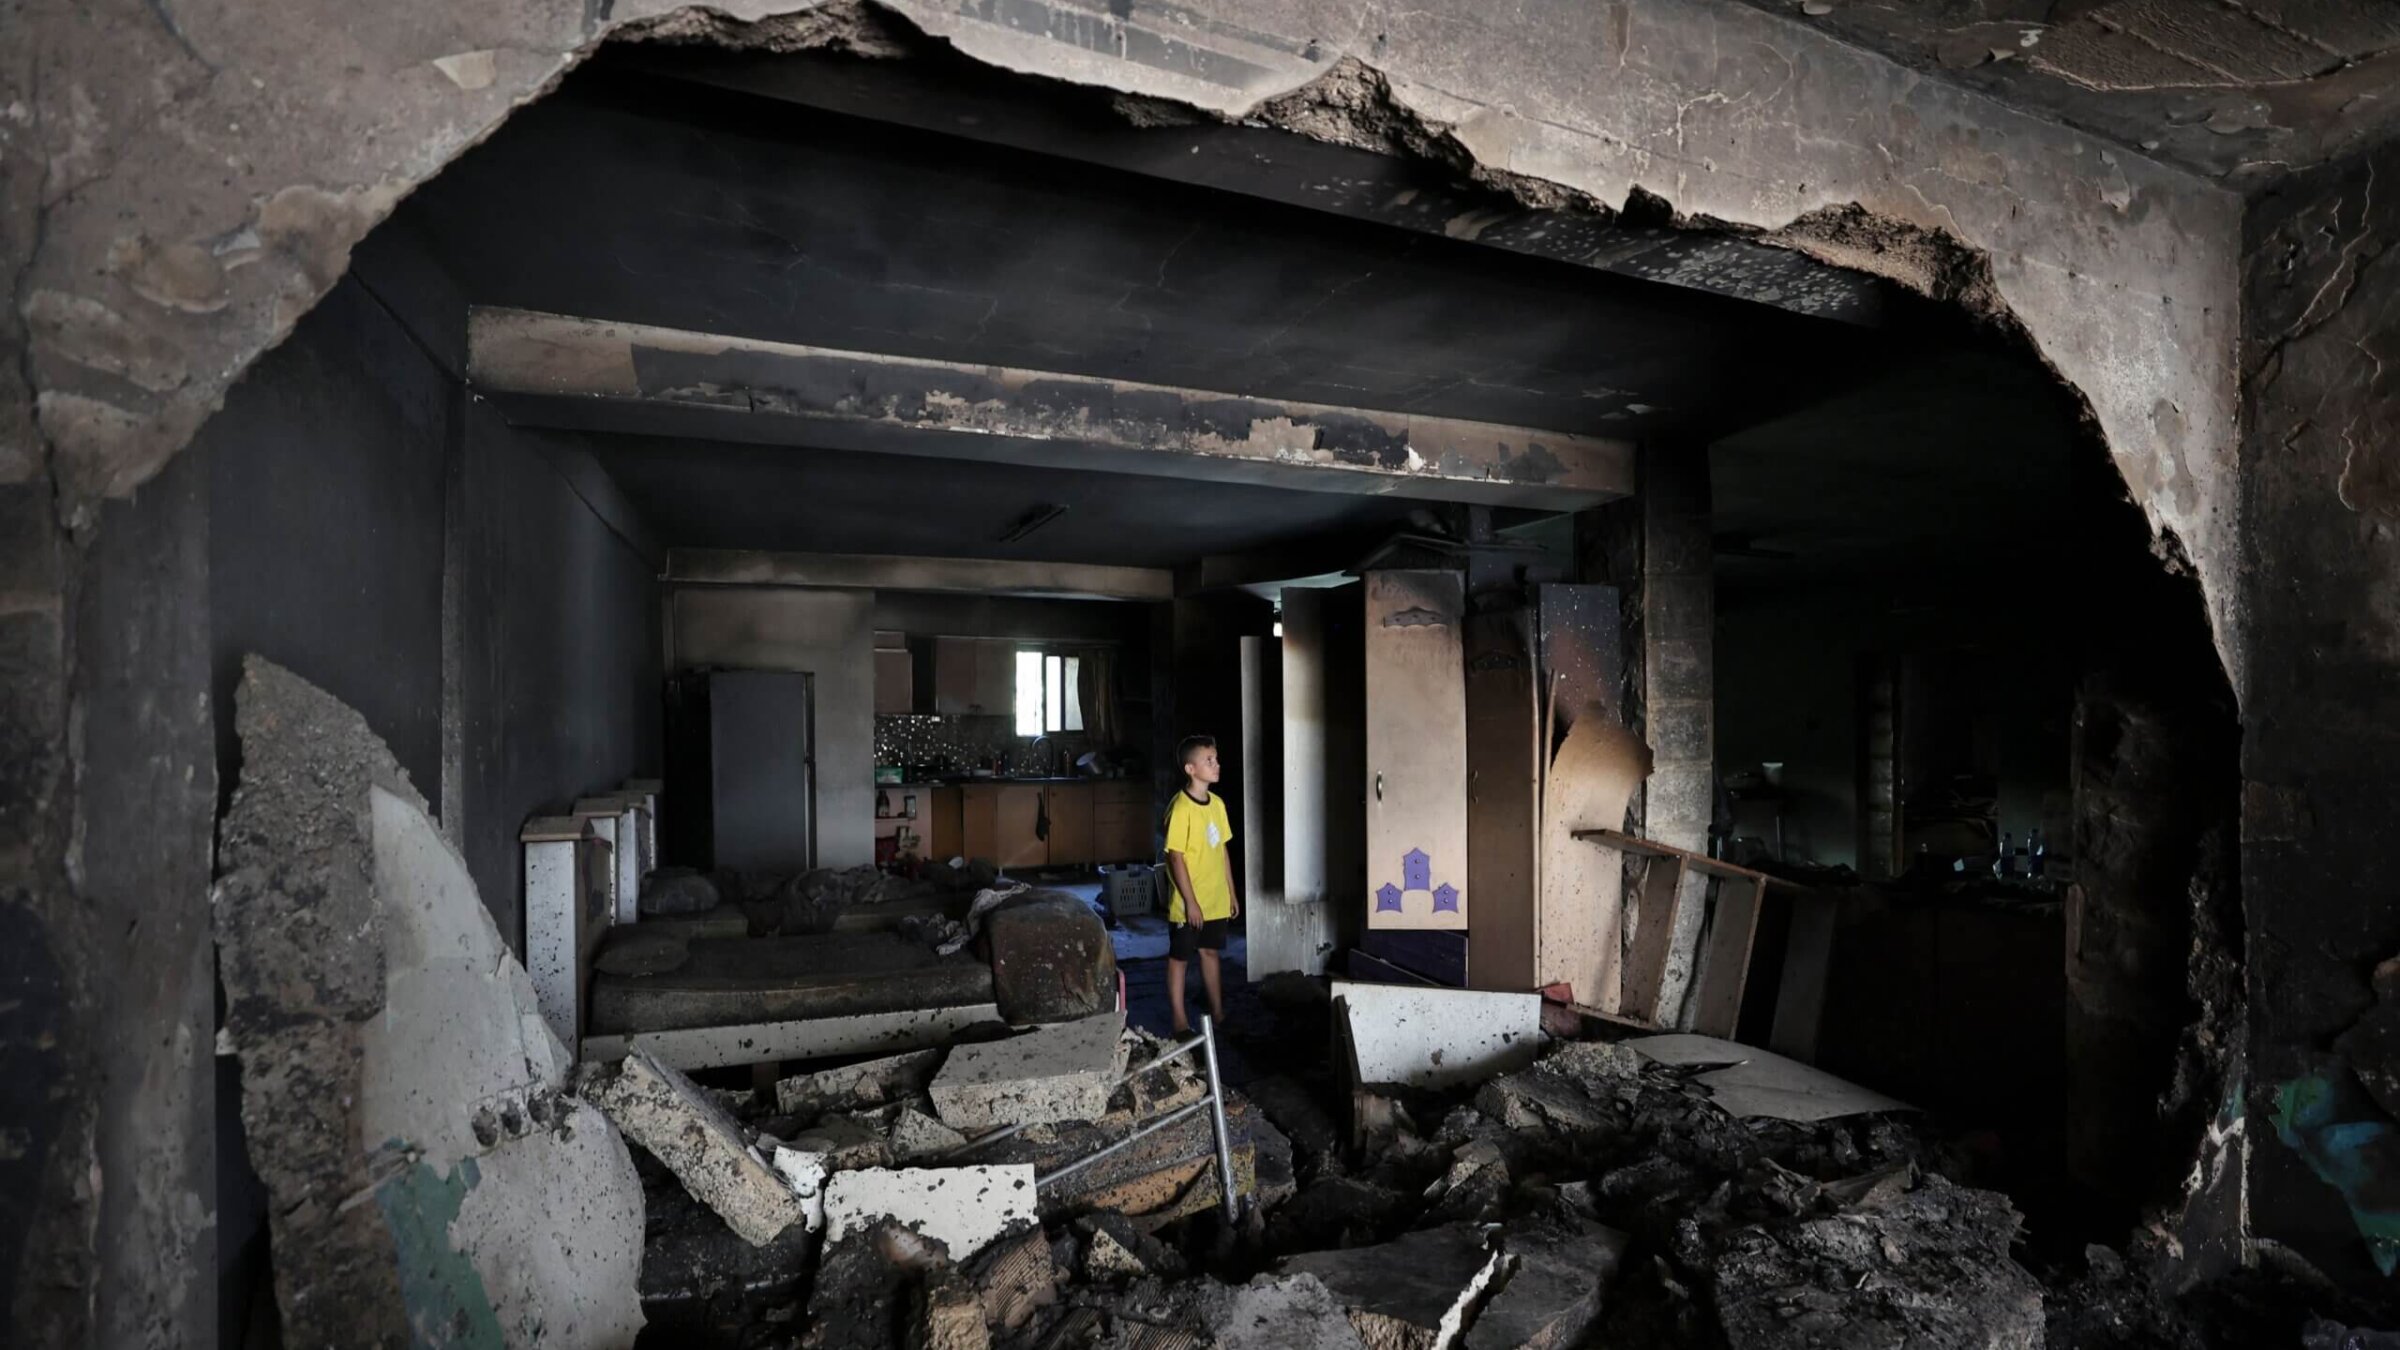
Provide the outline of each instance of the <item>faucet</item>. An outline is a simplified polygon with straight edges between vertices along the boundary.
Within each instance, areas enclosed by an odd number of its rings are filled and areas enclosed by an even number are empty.
[[[1042,770],[1042,776],[1049,777],[1059,776],[1057,772],[1056,754],[1057,747],[1048,733],[1035,737],[1029,749],[1029,754],[1038,757],[1038,762]]]

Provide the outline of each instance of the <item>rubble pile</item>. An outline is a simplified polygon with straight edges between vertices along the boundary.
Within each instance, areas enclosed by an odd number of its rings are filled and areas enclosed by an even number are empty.
[[[719,1251],[705,1259],[693,1202],[661,1204],[656,1159],[642,1160],[653,1203],[645,1307],[708,1345],[1071,1350],[1076,1347],[1295,1346],[1374,1350],[1563,1350],[1586,1345],[1818,1347],[2032,1347],[2044,1344],[2045,1291],[2012,1257],[2021,1220],[2004,1196],[1949,1181],[1952,1164],[1904,1110],[1804,1119],[1736,1115],[1719,1097],[1723,1061],[1658,1063],[1632,1043],[1552,1043],[1535,1063],[1473,1084],[1427,1089],[1272,1076],[1226,1101],[1245,1211],[1238,1225],[1223,1220],[1205,1110],[1054,1181],[1035,1182],[1206,1096],[1200,1066],[1118,1021],[787,1076],[770,1093],[734,1095],[730,1118],[772,1170],[797,1183],[795,1209],[819,1216],[749,1246],[718,1221]],[[723,1160],[723,1133],[703,1128],[712,1177],[758,1175]],[[738,1211],[751,1237],[763,1205]]]

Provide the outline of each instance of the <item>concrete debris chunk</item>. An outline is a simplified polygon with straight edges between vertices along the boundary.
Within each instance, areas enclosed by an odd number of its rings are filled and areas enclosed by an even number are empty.
[[[829,1115],[784,1142],[791,1149],[823,1155],[830,1170],[839,1171],[888,1166],[892,1159],[887,1126],[875,1121],[848,1115]]]
[[[972,1136],[1002,1125],[1095,1120],[1106,1114],[1112,1090],[1124,1067],[1123,1012],[1113,1011],[1067,1023],[1042,1027],[1008,1040],[955,1047],[930,1086],[930,1096],[942,1121]]]
[[[888,1145],[894,1162],[905,1164],[940,1157],[960,1148],[967,1140],[961,1133],[913,1106],[904,1105],[897,1112],[888,1133]]]
[[[785,1078],[776,1084],[776,1099],[781,1114],[811,1118],[824,1111],[877,1107],[922,1093],[941,1065],[945,1052],[938,1047]]]
[[[1316,1253],[1289,1258],[1280,1264],[1282,1273],[1315,1275],[1343,1306],[1366,1350],[1446,1350],[1457,1344],[1473,1308],[1503,1267],[1503,1255],[1485,1244],[1474,1224],[1460,1223],[1410,1233],[1382,1246]]]
[[[1057,1299],[1057,1274],[1046,1233],[1035,1225],[995,1241],[974,1257],[966,1271],[975,1282],[985,1319],[990,1326],[1011,1332],[1024,1326],[1040,1308],[1054,1305]]]
[[[1476,1139],[1457,1146],[1450,1169],[1428,1189],[1428,1198],[1434,1202],[1426,1217],[1435,1222],[1480,1220],[1498,1209],[1510,1186],[1510,1173],[1499,1146],[1490,1140]]]
[[[1600,1133],[1616,1129],[1620,1124],[1614,1095],[1595,1091],[1589,1083],[1570,1075],[1547,1071],[1542,1064],[1533,1069],[1505,1075],[1482,1086],[1474,1100],[1478,1109],[1512,1132],[1556,1131],[1572,1134]]]
[[[919,1293],[916,1317],[908,1343],[908,1350],[989,1350],[990,1341],[982,1306],[973,1284],[956,1270],[946,1270],[929,1277]]]
[[[1638,1078],[1643,1071],[1644,1057],[1632,1046],[1623,1042],[1569,1040],[1557,1043],[1537,1063],[1544,1072],[1571,1077],[1590,1083]]]
[[[579,1085],[584,1096],[673,1173],[693,1195],[716,1211],[738,1235],[757,1246],[769,1242],[793,1223],[806,1221],[808,1206],[748,1142],[730,1115],[681,1073],[638,1051],[617,1064],[588,1066]]]
[[[1631,1242],[1626,1234],[1595,1224],[1536,1223],[1505,1230],[1500,1242],[1509,1262],[1505,1283],[1477,1316],[1464,1341],[1465,1350],[1569,1350],[1581,1344],[1601,1314],[1603,1297]]]
[[[1126,1108],[1133,1117],[1148,1119],[1178,1109],[1204,1097],[1208,1089],[1196,1053],[1188,1054],[1163,1064],[1153,1064],[1174,1043],[1131,1027],[1126,1031],[1128,1078],[1123,1093]]]
[[[468,872],[386,746],[356,711],[279,666],[250,656],[233,706],[243,771],[217,838],[221,876],[210,908],[218,974],[226,999],[222,1049],[238,1058],[246,1087],[239,1100],[251,1162],[265,1186],[282,1331],[291,1345],[406,1344],[429,1317],[458,1339],[481,1345],[629,1345],[642,1326],[643,1192],[630,1152],[602,1115],[564,1092],[572,1063],[543,1018],[528,972],[509,952]],[[147,1183],[112,1172],[105,1180],[112,1199]]]
[[[828,1238],[807,1303],[808,1331],[801,1344],[809,1350],[890,1350],[904,1339],[911,1299],[910,1287],[929,1264],[947,1264],[946,1254],[936,1254],[895,1225],[871,1224]]]
[[[1342,1306],[1321,1281],[1306,1273],[1277,1276],[1260,1276],[1239,1287],[1213,1285],[1203,1292],[1201,1311],[1219,1350],[1363,1350],[1361,1339]]]
[[[803,1205],[805,1226],[809,1232],[821,1231],[824,1221],[824,1187],[830,1172],[826,1155],[777,1146],[772,1151],[771,1166],[786,1182]]]
[[[916,1169],[865,1169],[837,1172],[828,1183],[826,1198],[827,1239],[836,1243],[851,1232],[886,1220],[946,1244],[954,1260],[972,1256],[1015,1225],[1034,1223],[1036,1216],[1034,1170],[1030,1165],[1003,1165]]]
[[[1101,1281],[1137,1278],[1148,1273],[1148,1268],[1137,1255],[1103,1228],[1093,1232],[1084,1254],[1083,1271],[1086,1278]]]
[[[1354,1085],[1395,1084],[1421,1088],[1464,1086],[1533,1063],[1541,1044],[1539,995],[1338,981],[1332,986],[1337,1016],[1341,1017]]]

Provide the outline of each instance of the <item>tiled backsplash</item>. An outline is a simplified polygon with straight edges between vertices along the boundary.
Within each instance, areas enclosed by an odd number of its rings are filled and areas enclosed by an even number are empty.
[[[1017,736],[1013,717],[917,714],[888,714],[875,718],[875,761],[876,765],[919,766],[940,774],[990,766],[996,756],[1002,773],[1040,773],[1055,768],[1062,771],[1088,747],[1081,733],[1054,733],[1049,739],[1057,748],[1055,766],[1034,761],[1030,754],[1031,740]]]

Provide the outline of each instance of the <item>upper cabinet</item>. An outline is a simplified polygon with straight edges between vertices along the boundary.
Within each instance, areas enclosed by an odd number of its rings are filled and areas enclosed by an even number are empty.
[[[934,709],[935,713],[998,716],[1014,713],[1016,644],[1010,640],[942,637],[934,638]]]

